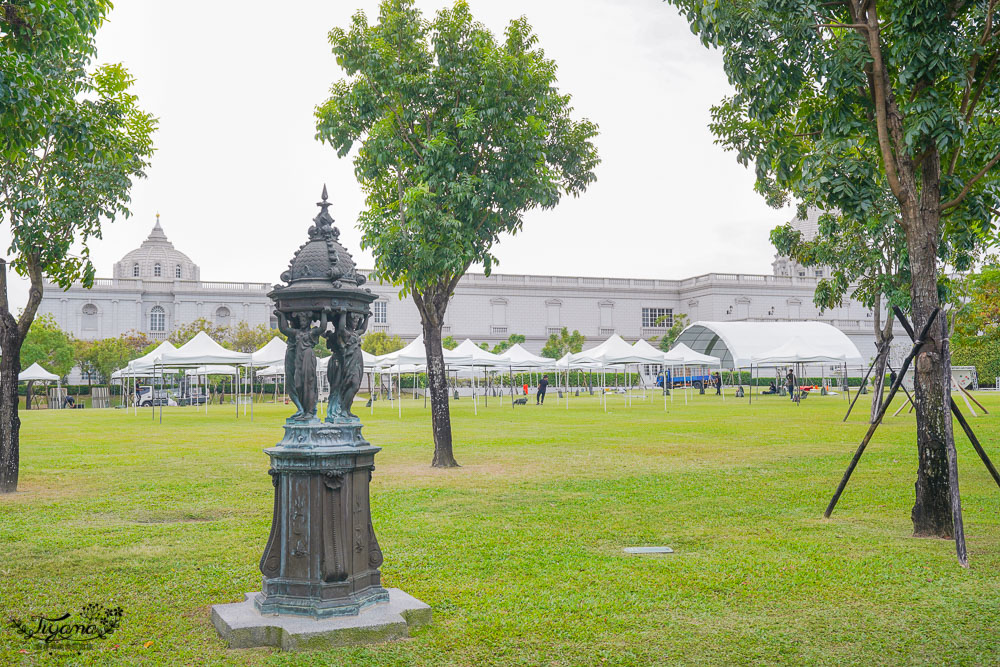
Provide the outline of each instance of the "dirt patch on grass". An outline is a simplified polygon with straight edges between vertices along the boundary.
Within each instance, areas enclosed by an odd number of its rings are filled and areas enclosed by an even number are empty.
[[[0,495],[3,502],[18,503],[36,503],[40,501],[55,501],[68,498],[78,497],[89,493],[89,488],[80,484],[78,480],[71,483],[58,477],[47,477],[38,479],[19,480],[17,492],[10,494]]]
[[[139,512],[129,520],[129,523],[141,524],[174,523],[203,523],[207,521],[217,521],[223,517],[222,513],[218,512],[190,513],[192,512],[163,513]]]
[[[512,467],[497,463],[462,465],[458,468],[432,468],[428,462],[417,463],[377,465],[375,476],[381,476],[386,480],[391,480],[391,485],[418,485],[430,483],[446,482],[450,485],[467,483],[482,484],[482,477],[504,477],[521,472],[520,466]]]

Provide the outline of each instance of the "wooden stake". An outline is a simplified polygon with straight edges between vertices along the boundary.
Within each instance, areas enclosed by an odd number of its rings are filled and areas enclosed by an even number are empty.
[[[876,418],[871,424],[861,443],[857,449],[833,497],[824,513],[824,517],[829,518],[870,440],[883,418],[891,401],[901,385],[903,377],[911,362],[922,346],[926,335],[935,319],[939,309],[935,309],[922,329],[919,340],[915,341],[911,350],[902,365],[897,377],[890,390],[888,398],[884,401]]]

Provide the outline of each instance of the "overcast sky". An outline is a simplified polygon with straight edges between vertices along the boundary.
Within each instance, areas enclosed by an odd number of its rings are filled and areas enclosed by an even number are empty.
[[[99,277],[111,276],[113,263],[147,236],[158,212],[169,240],[201,266],[202,279],[275,282],[307,232],[322,185],[327,183],[342,241],[364,269],[372,266],[372,257],[360,249],[355,220],[364,203],[349,159],[338,159],[333,149],[315,141],[314,107],[325,99],[331,84],[344,76],[330,51],[326,35],[333,26],[346,26],[354,12],[362,8],[374,23],[379,9],[376,0],[292,0],[285,2],[178,0],[120,0],[98,36],[98,62],[122,62],[137,79],[136,90],[143,107],[160,118],[152,169],[132,190],[132,218],[106,227],[104,238],[91,246]],[[768,273],[774,252],[768,241],[768,230],[792,217],[793,209],[771,210],[753,190],[753,174],[715,144],[707,127],[711,106],[729,92],[719,53],[704,48],[675,9],[659,0],[469,0],[474,15],[499,36],[510,19],[526,15],[548,56],[557,61],[559,87],[572,95],[577,117],[588,117],[600,126],[598,180],[578,199],[565,199],[555,210],[528,213],[522,233],[500,241],[498,272],[660,278],[682,278],[713,271]],[[427,16],[449,3],[438,0],[418,1]],[[24,304],[24,283],[12,285],[14,304]]]

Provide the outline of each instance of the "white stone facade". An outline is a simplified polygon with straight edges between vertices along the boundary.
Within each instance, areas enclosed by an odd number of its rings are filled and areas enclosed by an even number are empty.
[[[114,267],[114,278],[97,278],[90,290],[77,285],[64,292],[55,284],[47,282],[38,312],[52,314],[61,328],[80,339],[93,340],[118,336],[129,331],[145,332],[152,339],[162,339],[180,325],[202,318],[227,326],[241,320],[252,326],[271,323],[271,304],[266,295],[271,288],[271,283],[223,282],[200,281],[200,268],[168,241],[158,220],[149,236],[140,247],[126,254]]]
[[[793,321],[810,320],[826,322],[840,329],[853,340],[865,358],[875,355],[871,313],[859,303],[846,300],[843,306],[820,315],[812,300],[817,278],[812,277],[712,273],[681,280],[667,280],[502,274],[465,276],[460,282],[447,311],[443,335],[493,344],[516,332],[527,337],[525,348],[538,353],[551,333],[557,333],[563,327],[579,330],[589,341],[602,341],[614,332],[629,340],[663,335],[669,326],[657,326],[649,319],[666,311],[671,315],[686,314],[692,322],[699,320]],[[380,297],[368,331],[384,331],[411,340],[421,332],[420,317],[411,299],[400,300],[397,288],[372,282],[366,284]],[[662,309],[644,315],[644,309]]]
[[[848,334],[866,359],[874,354],[871,313],[858,303],[847,300],[842,307],[820,314],[811,301],[818,277],[812,273],[803,275],[778,259],[773,264],[774,275],[712,273],[680,280],[495,274],[490,276],[469,274],[460,281],[446,315],[445,336],[494,344],[514,333],[525,335],[528,350],[539,352],[550,334],[565,328],[578,330],[591,342],[601,341],[614,332],[629,340],[661,336],[669,328],[671,315],[686,314],[692,322],[699,320],[791,321],[816,320],[830,323]],[[201,317],[225,326],[243,320],[252,326],[274,324],[268,292],[272,283],[216,282],[200,281],[200,268],[170,244],[157,221],[147,241],[116,263],[113,278],[97,279],[90,290],[75,286],[65,292],[48,283],[39,312],[52,314],[62,328],[83,340],[116,337],[133,329],[160,340],[179,326]],[[421,333],[420,317],[411,299],[400,300],[397,288],[372,281],[366,285],[379,295],[369,327],[411,340]]]

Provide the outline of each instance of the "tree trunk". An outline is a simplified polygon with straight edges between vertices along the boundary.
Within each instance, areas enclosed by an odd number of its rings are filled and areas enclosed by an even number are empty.
[[[20,372],[20,355],[21,341],[18,336],[18,329],[13,317],[7,314],[0,328],[0,344],[2,351],[0,358],[0,493],[12,493],[17,491],[19,467],[19,435],[20,421],[18,413],[19,402],[18,389],[18,376]]]
[[[447,379],[442,347],[442,330],[444,319],[444,314],[450,295],[446,289],[426,290],[421,294],[414,290],[413,297],[420,313],[427,364],[427,378],[431,404],[432,429],[434,440],[434,454],[431,467],[455,467],[459,466],[453,455],[453,447]]]
[[[42,272],[36,256],[30,255],[25,257],[30,284],[27,302],[19,317],[15,319],[10,312],[7,291],[7,260],[0,258],[0,353],[0,451],[0,493],[14,493],[17,489],[19,470],[19,437],[20,421],[19,417],[18,376],[21,370],[20,351],[36,313],[43,294]]]
[[[918,454],[918,472],[915,487],[915,502],[911,515],[915,536],[953,537],[953,526],[947,454],[949,446],[954,447],[950,403],[950,360],[947,354],[947,318],[939,316],[931,327],[926,340],[915,360],[914,375]],[[911,298],[914,330],[920,331],[934,310],[940,306],[937,284],[938,274],[937,258],[940,230],[939,190],[940,162],[936,153],[923,161],[921,206],[902,207],[911,272]]]

